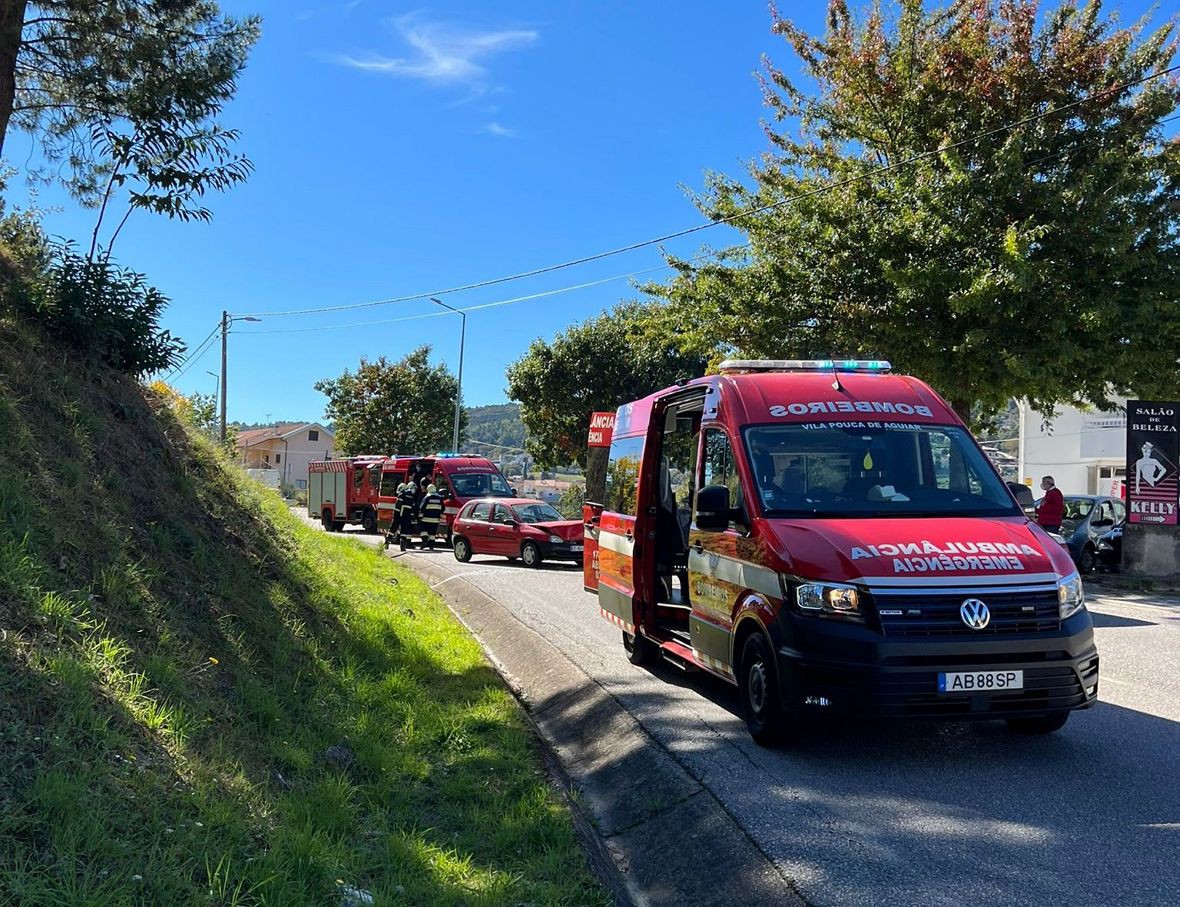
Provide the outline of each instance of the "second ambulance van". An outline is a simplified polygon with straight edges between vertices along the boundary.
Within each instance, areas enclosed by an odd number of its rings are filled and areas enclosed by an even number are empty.
[[[991,463],[945,401],[915,378],[892,374],[884,361],[728,361],[715,374],[670,388],[619,408],[611,446],[604,501],[586,505],[585,586],[597,594],[602,615],[621,627],[624,646],[634,663],[661,654],[715,674],[738,686],[745,721],[757,742],[781,740],[797,717],[808,712],[953,719],[1002,718],[1017,732],[1046,733],[1062,727],[1071,711],[1093,705],[1098,690],[1098,658],[1080,577],[1064,548],[1028,519]]]

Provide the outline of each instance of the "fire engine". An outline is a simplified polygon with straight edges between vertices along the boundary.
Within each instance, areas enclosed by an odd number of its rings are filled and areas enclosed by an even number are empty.
[[[486,458],[454,453],[441,453],[431,456],[394,456],[382,462],[377,525],[384,532],[393,527],[398,485],[410,481],[420,482],[423,477],[428,477],[445,500],[444,522],[447,544],[450,545],[450,528],[461,507],[470,500],[477,498],[497,497],[512,498],[517,496],[497,466]]]
[[[320,520],[326,531],[340,531],[347,524],[359,524],[368,532],[376,532],[378,520],[377,510],[382,465],[388,458],[379,454],[310,462],[308,481],[308,517]]]

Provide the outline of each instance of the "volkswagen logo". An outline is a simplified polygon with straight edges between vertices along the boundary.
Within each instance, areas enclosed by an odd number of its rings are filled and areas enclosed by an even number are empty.
[[[987,606],[982,600],[971,598],[963,601],[960,608],[960,615],[963,622],[969,627],[976,630],[981,630],[987,627],[990,621],[990,612]]]

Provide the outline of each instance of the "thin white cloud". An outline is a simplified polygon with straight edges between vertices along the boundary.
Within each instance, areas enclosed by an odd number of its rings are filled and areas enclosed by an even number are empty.
[[[485,124],[484,131],[492,135],[511,138],[517,136],[515,131],[497,122],[493,121]]]
[[[341,6],[330,6],[324,7],[304,9],[295,13],[295,20],[298,22],[305,22],[322,15],[333,15],[341,13],[349,14],[364,2],[364,0],[348,0]]]
[[[462,31],[444,23],[425,21],[415,13],[390,20],[391,26],[413,52],[404,56],[389,56],[374,52],[359,56],[343,55],[332,58],[339,64],[362,70],[438,84],[482,84],[489,75],[484,61],[491,57],[533,45],[540,38],[537,31],[526,29],[511,29],[480,32]]]

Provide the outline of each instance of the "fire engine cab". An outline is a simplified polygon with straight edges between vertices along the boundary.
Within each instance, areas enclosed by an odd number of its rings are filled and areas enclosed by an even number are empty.
[[[389,531],[395,520],[398,486],[409,481],[420,484],[423,478],[429,478],[445,501],[444,521],[447,544],[450,545],[450,528],[458,512],[467,501],[477,498],[496,497],[512,498],[517,497],[498,467],[486,458],[450,453],[441,453],[431,456],[397,456],[388,458],[382,465],[378,509],[378,527],[383,531]]]
[[[309,462],[308,491],[308,515],[313,519],[320,519],[325,530],[338,532],[347,524],[360,524],[369,533],[377,530],[377,507],[382,465],[387,458],[383,456],[370,455],[321,461]]]
[[[585,586],[597,594],[602,616],[619,626],[629,659],[638,664],[658,654],[711,673],[737,686],[748,729],[760,744],[781,740],[807,712],[957,719],[1001,718],[1016,732],[1047,733],[1062,727],[1071,712],[1096,702],[1099,662],[1081,580],[1065,549],[1025,516],[1008,487],[954,412],[931,388],[879,361],[728,360],[718,373],[678,385],[618,408],[602,495],[585,509]]]

